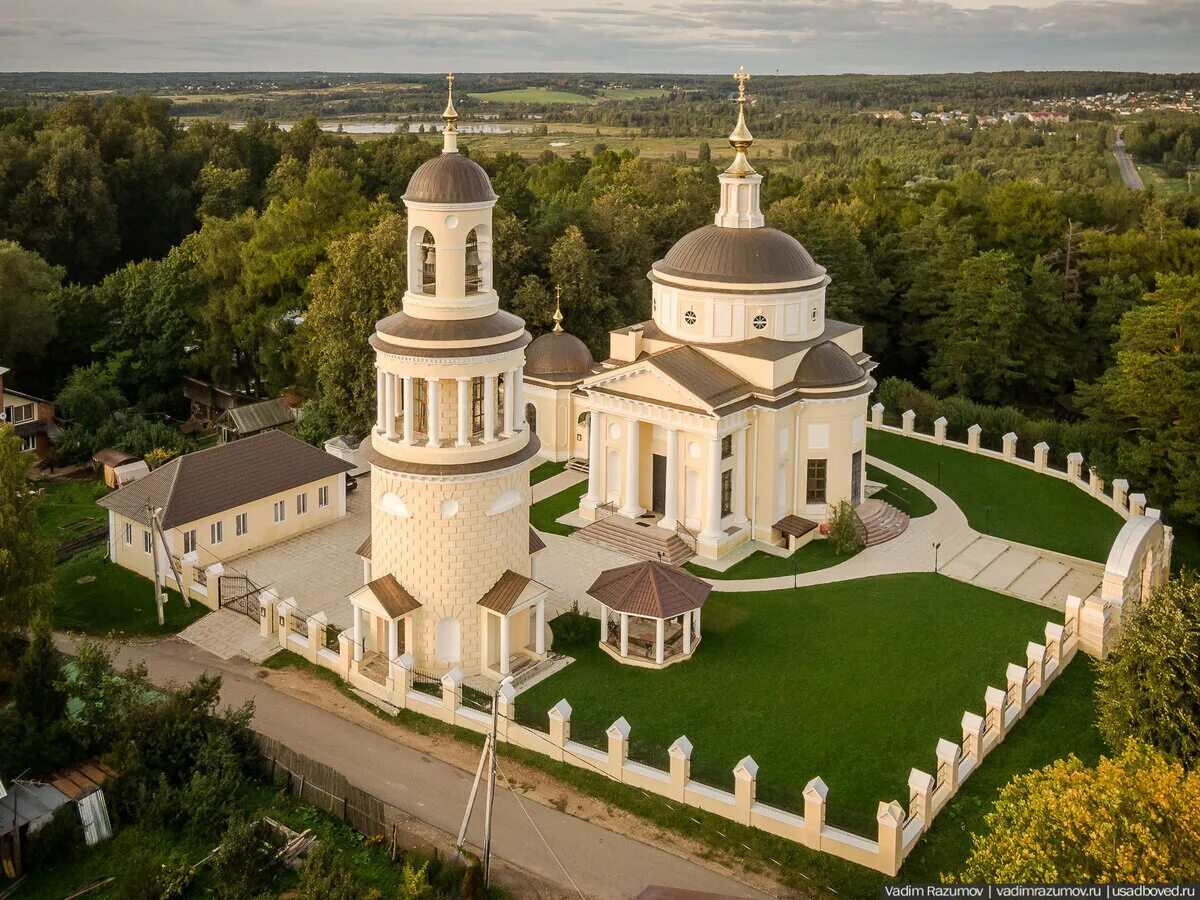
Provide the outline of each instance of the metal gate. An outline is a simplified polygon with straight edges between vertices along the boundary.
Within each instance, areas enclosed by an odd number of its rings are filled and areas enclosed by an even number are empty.
[[[247,616],[257,622],[260,617],[259,588],[246,576],[239,574],[221,574],[219,578],[218,602],[220,608],[228,608]]]

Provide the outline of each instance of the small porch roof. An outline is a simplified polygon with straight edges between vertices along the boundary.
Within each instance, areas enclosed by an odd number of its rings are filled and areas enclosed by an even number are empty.
[[[527,576],[521,575],[511,570],[506,570],[492,587],[478,600],[478,605],[504,616],[523,607],[549,592],[549,588]]]
[[[612,610],[648,618],[672,618],[702,607],[712,589],[709,583],[681,569],[655,561],[647,561],[603,571],[586,592]]]
[[[368,535],[367,537],[359,547],[356,552],[356,555],[363,559],[370,560],[372,557],[372,535]]]
[[[529,530],[529,551],[530,555],[546,548],[546,544],[534,528],[530,525]]]
[[[802,537],[818,527],[817,523],[805,518],[795,515],[788,515],[775,523],[772,527],[784,534],[794,537]]]
[[[389,619],[398,619],[420,608],[421,604],[404,588],[392,574],[388,573],[364,585],[350,595],[352,605],[366,609],[379,617]]]

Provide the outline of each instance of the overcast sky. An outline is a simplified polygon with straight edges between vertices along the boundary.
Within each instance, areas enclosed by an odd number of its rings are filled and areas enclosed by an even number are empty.
[[[707,0],[420,0],[0,0],[0,70],[17,71],[311,70],[400,72],[465,71],[533,71],[728,72],[743,64],[754,73],[927,72],[1014,69],[1101,69],[1163,71],[1200,71],[1200,0]]]

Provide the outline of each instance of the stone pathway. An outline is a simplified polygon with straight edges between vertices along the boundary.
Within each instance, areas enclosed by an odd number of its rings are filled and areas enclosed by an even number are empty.
[[[259,624],[243,614],[230,609],[219,609],[203,617],[179,633],[179,637],[224,660],[240,656],[259,664],[281,648],[275,636],[261,637]]]
[[[562,491],[574,485],[587,480],[588,474],[568,469],[533,486],[532,490],[533,502],[537,502]]]
[[[866,549],[844,563],[813,572],[757,579],[709,580],[718,591],[741,592],[780,590],[890,574],[934,571],[936,548],[939,572],[957,580],[1062,611],[1068,594],[1087,597],[1099,586],[1103,575],[1103,565],[975,532],[962,511],[941,489],[901,468],[871,456],[868,461],[883,471],[902,478],[929,496],[938,507],[931,515],[911,520],[906,531],[890,541]],[[598,607],[585,591],[601,570],[635,561],[630,557],[584,542],[546,534],[547,549],[540,555],[540,580],[557,591],[560,609],[569,608],[573,600],[579,600],[580,608],[596,614]],[[780,550],[754,541],[740,548],[735,557],[742,558],[757,549],[780,554]],[[737,560],[717,564],[722,570]],[[556,490],[570,485],[565,480]]]

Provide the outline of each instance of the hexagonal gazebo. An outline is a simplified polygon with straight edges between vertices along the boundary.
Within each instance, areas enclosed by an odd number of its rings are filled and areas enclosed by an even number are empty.
[[[690,658],[700,641],[700,615],[702,607],[712,589],[707,582],[681,569],[651,560],[603,571],[587,592],[601,604],[601,648],[620,663],[659,668]]]

